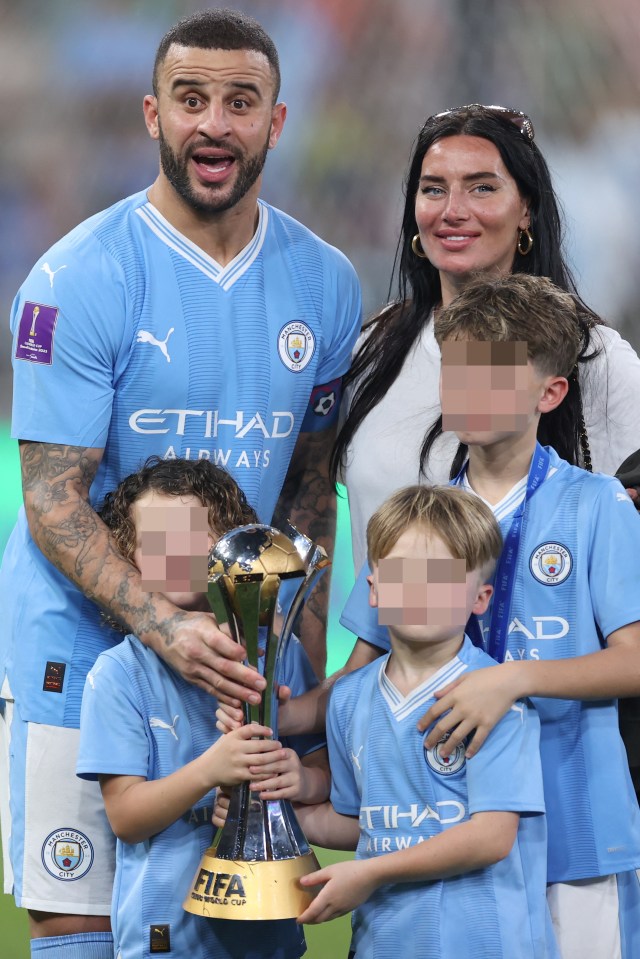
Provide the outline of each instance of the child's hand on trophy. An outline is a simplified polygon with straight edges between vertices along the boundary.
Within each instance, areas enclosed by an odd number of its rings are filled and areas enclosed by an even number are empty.
[[[278,753],[270,753],[263,758],[260,765],[250,766],[250,770],[253,775],[250,786],[251,790],[259,793],[261,800],[276,800],[287,799],[307,804],[321,802],[328,798],[330,789],[330,775],[326,748],[318,749],[300,759],[292,748],[284,748]]]
[[[242,707],[236,707],[226,702],[219,702],[216,711],[216,727],[222,733],[227,733],[238,728],[244,724],[244,715]],[[278,689],[278,712],[279,726],[282,733],[282,723],[284,718],[285,724],[284,735],[291,731],[286,728],[286,712],[283,708],[284,704],[289,702],[291,695],[291,691],[289,687],[281,684]]]
[[[226,791],[222,786],[217,791],[212,817],[212,824],[217,828],[222,828],[226,822],[230,801],[230,793]]]
[[[272,737],[272,730],[257,723],[250,723],[232,731],[226,735],[220,737],[201,757],[203,764],[206,768],[210,786],[233,786],[253,778],[254,774],[252,770],[260,770],[265,762],[269,762],[271,755],[282,753],[282,746],[277,740],[256,737]]]

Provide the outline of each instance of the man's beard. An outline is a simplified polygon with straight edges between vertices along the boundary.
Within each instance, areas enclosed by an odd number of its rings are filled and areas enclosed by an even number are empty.
[[[180,156],[172,150],[164,136],[159,124],[159,137],[160,159],[162,170],[175,191],[195,212],[207,214],[217,214],[232,208],[241,200],[254,184],[263,170],[269,146],[268,139],[261,153],[248,158],[238,151],[229,149],[227,144],[212,140],[207,142],[205,146],[224,150],[234,157],[237,173],[230,193],[225,196],[217,196],[227,184],[213,185],[200,184],[200,195],[194,190],[189,175],[189,167],[192,151],[185,157]],[[199,145],[196,149],[202,149],[203,143]]]

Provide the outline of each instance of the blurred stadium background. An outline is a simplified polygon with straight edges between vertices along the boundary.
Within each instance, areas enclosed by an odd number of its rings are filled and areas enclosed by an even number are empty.
[[[640,326],[636,317],[640,280],[638,157],[640,153],[640,6],[636,0],[239,0],[228,4],[256,16],[273,36],[280,52],[283,77],[282,97],[290,108],[284,136],[268,160],[263,193],[268,200],[298,218],[349,256],[362,279],[366,315],[386,301],[402,203],[402,182],[413,138],[426,115],[467,102],[497,103],[521,109],[531,117],[565,209],[567,251],[585,300],[640,350]],[[5,132],[0,145],[0,309],[7,318],[13,296],[35,260],[55,240],[86,217],[152,182],[157,166],[157,150],[144,131],[141,108],[158,40],[174,21],[205,6],[197,0],[43,0],[0,1],[0,121]],[[10,339],[6,320],[0,326],[0,551],[20,505],[16,447],[8,438],[11,397]],[[341,666],[353,640],[337,626],[337,614],[352,579],[347,509],[343,500],[334,574],[328,668]],[[0,897],[1,959],[27,959],[26,924],[7,897]],[[309,959],[347,953],[348,922],[344,920],[310,934]],[[635,398],[630,398],[630,415],[637,415]]]

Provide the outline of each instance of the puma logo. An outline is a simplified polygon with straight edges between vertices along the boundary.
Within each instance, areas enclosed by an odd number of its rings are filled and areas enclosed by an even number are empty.
[[[167,343],[169,338],[174,331],[174,328],[170,328],[164,340],[159,340],[151,333],[145,330],[140,330],[137,335],[137,343],[148,343],[159,348],[165,357],[168,363],[172,362],[167,348]]]
[[[359,759],[359,757],[364,747],[363,744],[355,755],[352,750],[351,756],[353,763],[357,768],[358,770],[362,771]]]
[[[87,675],[87,679],[91,688],[95,690],[95,676],[100,672],[104,665],[101,663],[91,670]]]
[[[170,724],[159,718],[155,717],[150,717],[149,723],[151,728],[157,728],[169,730],[177,742],[179,740],[175,730],[175,726],[180,716],[176,715],[173,719],[172,723]]]
[[[63,269],[67,268],[67,265],[63,265],[56,270],[52,270],[46,261],[40,269],[47,274],[49,278],[51,288],[53,289],[54,281],[55,274]]]

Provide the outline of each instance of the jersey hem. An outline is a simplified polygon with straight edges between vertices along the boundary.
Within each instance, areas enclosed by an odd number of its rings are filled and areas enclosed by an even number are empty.
[[[111,901],[107,904],[101,904],[81,903],[65,901],[55,901],[31,899],[14,895],[15,901],[17,907],[31,910],[65,914],[74,914],[92,916],[109,916],[111,913]]]
[[[640,855],[632,862],[630,861],[627,865],[621,864],[614,869],[593,872],[589,871],[587,874],[575,875],[563,875],[559,878],[555,876],[548,875],[547,884],[565,883],[591,879],[603,879],[609,876],[622,874],[629,872],[636,872],[640,867]]]

